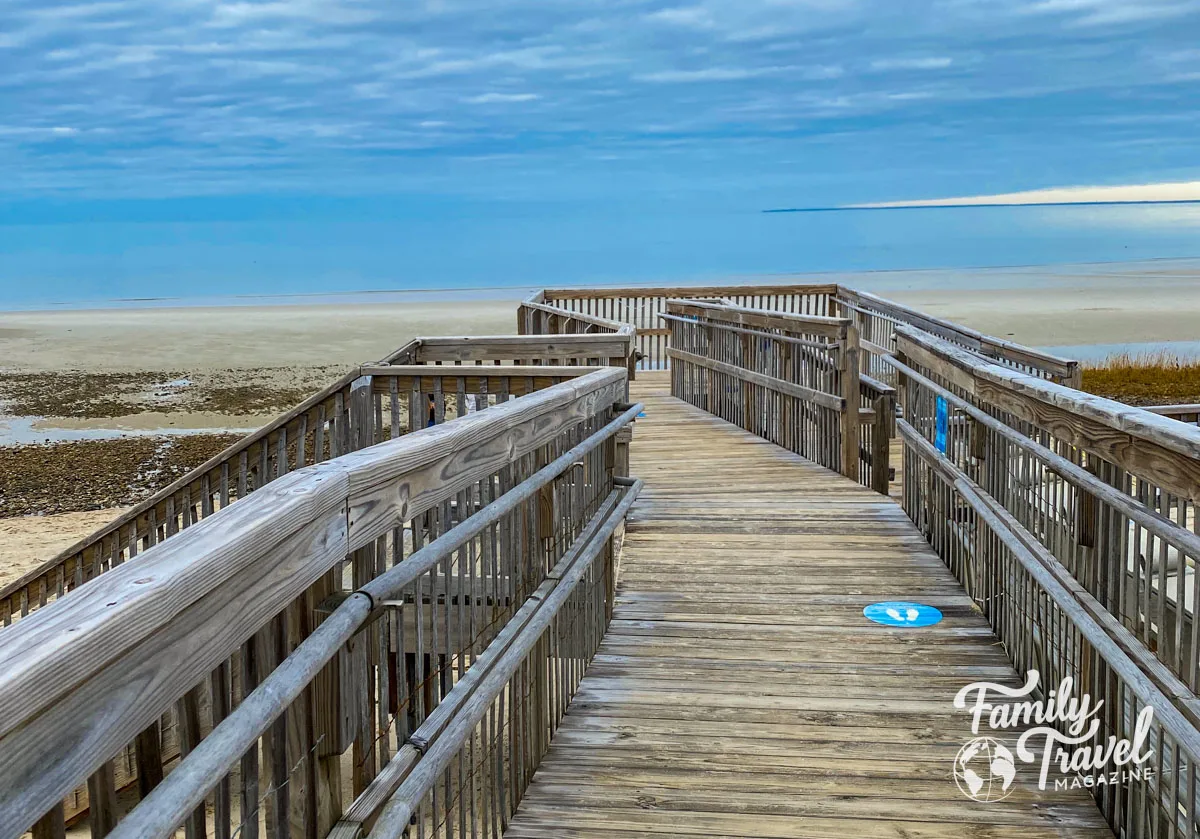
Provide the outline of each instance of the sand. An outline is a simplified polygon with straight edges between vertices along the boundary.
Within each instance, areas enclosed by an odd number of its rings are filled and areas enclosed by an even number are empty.
[[[123,512],[124,508],[10,518],[0,518],[0,586],[31,570],[45,560],[101,527]]]
[[[497,291],[495,300],[465,299],[441,301],[324,303],[313,305],[265,305],[86,310],[0,313],[0,365],[9,370],[186,371],[198,372],[236,368],[346,366],[380,358],[417,335],[509,334],[515,331],[516,302],[524,295],[514,291],[511,297]],[[1032,346],[1049,346],[1123,342],[1196,341],[1200,334],[1200,261],[1173,260],[1135,264],[1004,269],[981,271],[911,271],[739,278],[732,282],[840,282],[887,297],[992,334]],[[117,513],[106,511],[0,520],[0,582],[17,576],[33,564],[78,539]],[[222,422],[217,416],[190,420],[172,417],[180,426],[195,427]]]
[[[126,371],[180,371],[199,372],[237,368],[347,366],[380,359],[416,336],[514,334],[518,296],[506,300],[355,304],[149,308],[0,313],[0,368],[30,372],[59,370]]]

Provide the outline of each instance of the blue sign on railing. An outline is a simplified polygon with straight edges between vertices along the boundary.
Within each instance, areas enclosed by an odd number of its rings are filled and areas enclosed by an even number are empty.
[[[942,396],[936,396],[936,422],[935,445],[938,450],[944,454],[947,453],[948,421],[948,404]]]

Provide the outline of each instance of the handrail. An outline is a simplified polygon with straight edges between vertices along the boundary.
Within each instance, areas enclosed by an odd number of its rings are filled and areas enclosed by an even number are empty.
[[[1069,677],[1102,713],[1095,716],[1099,729],[1093,743],[1129,736],[1140,708],[1154,709],[1146,741],[1153,744],[1151,776],[1121,782],[1118,786],[1094,785],[1090,790],[1117,835],[1175,835],[1180,823],[1187,825],[1182,835],[1193,835],[1197,804],[1195,782],[1181,767],[1194,767],[1200,755],[1200,733],[1196,726],[1195,694],[1152,658],[1128,629],[1120,624],[1003,505],[908,420],[897,421],[905,446],[904,508],[977,603],[1019,671],[1037,670],[1041,678],[1041,693]],[[949,489],[949,498],[929,487],[934,480]],[[932,506],[944,512],[930,516]]]
[[[351,430],[349,411],[354,383],[371,376],[377,384],[412,374],[411,367],[427,366],[421,375],[465,375],[487,378],[525,376],[529,385],[549,382],[549,377],[575,377],[589,363],[612,364],[617,357],[625,368],[632,349],[632,338],[561,335],[550,341],[531,336],[476,336],[468,338],[416,338],[376,363],[357,366],[302,402],[236,442],[84,538],[0,588],[0,625],[10,624],[116,566],[295,469],[379,440],[426,425],[416,421],[410,391],[398,390],[390,408],[388,428],[375,428],[363,435]],[[528,390],[525,382],[517,390],[465,386],[463,394],[508,397]],[[435,422],[449,418],[441,390],[425,393],[436,402]],[[469,374],[459,365],[475,362]],[[537,371],[521,366],[520,362],[533,363]]]
[[[108,760],[246,642],[350,556],[363,584],[378,575],[375,549],[404,522],[412,520],[414,547],[418,536],[416,520],[429,513],[448,517],[455,503],[461,516],[466,489],[504,470],[624,400],[625,372],[603,367],[578,378],[482,412],[298,470],[168,540],[0,632],[0,754],[0,787],[6,790],[6,805],[0,809],[0,836],[17,835]]]
[[[478,679],[454,696],[454,690],[446,700],[452,709],[441,721],[441,727],[433,738],[413,738],[420,752],[384,807],[369,834],[369,839],[402,839],[412,818],[456,756],[460,755],[503,690],[510,683],[519,667],[528,663],[535,651],[553,633],[552,626],[594,567],[602,547],[625,517],[641,489],[642,481],[635,481],[625,489],[619,502],[589,539],[581,541],[579,549],[560,563],[534,599],[528,616],[515,637],[497,656],[477,671]],[[577,682],[573,679],[556,694],[554,709],[536,709],[537,723],[549,735],[553,735],[559,716],[569,703]],[[608,616],[601,610],[593,610],[590,621],[601,625],[584,627],[589,643],[581,655],[587,662],[593,655]],[[529,780],[513,775],[510,784],[519,787],[515,791],[519,797]],[[348,826],[352,832],[340,835],[361,836],[362,821]],[[499,744],[485,744],[484,749],[494,753],[500,750]],[[474,784],[476,771],[472,768],[469,782]]]
[[[1112,459],[1141,477],[1167,485],[1177,493],[1188,496],[1194,493],[1200,470],[1200,431],[1138,407],[1092,395],[993,363],[910,326],[897,329],[898,350],[934,363],[950,382],[1028,421],[1048,425],[1063,435],[1085,438],[1085,448]]]
[[[1079,380],[1079,362],[988,335],[874,295],[835,283],[653,287],[605,287],[581,289],[544,289],[530,296],[526,303],[550,306],[558,310],[619,321],[636,326],[640,369],[654,369],[667,366],[665,331],[657,324],[668,299],[724,298],[732,305],[786,313],[832,317],[845,316],[854,320],[867,365],[864,372],[886,375],[886,369],[878,364],[876,356],[893,352],[892,337],[896,325],[904,324],[916,326],[1008,365],[1077,387]]]
[[[990,494],[1102,605],[1194,693],[1200,688],[1200,622],[1196,618],[1200,536],[1196,532],[1196,502],[1200,495],[1200,429],[1141,409],[1080,392],[979,358],[973,353],[906,326],[897,331],[898,358],[891,361],[901,378],[905,420]],[[941,514],[917,508],[910,513],[926,523]]]
[[[767,309],[759,309],[727,304],[719,304],[691,299],[669,298],[666,302],[668,314],[702,316],[714,321],[742,326],[751,326],[763,329],[791,330],[795,332],[819,336],[834,341],[844,340],[850,323],[847,319],[798,314]]]
[[[627,296],[680,298],[693,299],[701,298],[783,296],[800,293],[812,295],[834,294],[840,286],[830,283],[819,284],[752,284],[643,287],[638,286],[546,289],[540,291],[543,300],[584,300]]]
[[[1075,387],[1079,386],[1080,366],[1078,361],[1061,357],[989,335],[875,295],[839,285],[836,294],[838,304],[853,314],[860,331],[864,348],[872,355],[891,353],[894,349],[889,340],[901,324],[911,326],[969,349],[993,360]],[[884,324],[872,323],[876,319],[884,319],[887,328],[881,329]]]
[[[140,839],[171,835],[191,810],[201,803],[219,778],[259,738],[348,640],[376,613],[390,609],[388,601],[401,595],[405,588],[509,514],[636,418],[643,406],[638,403],[481,511],[409,556],[406,560],[350,594],[312,635],[305,639],[165,780],[118,825],[112,839]],[[542,603],[538,596],[527,601],[433,714],[408,740],[414,741],[423,729],[444,727],[449,707],[487,670],[491,661],[522,625],[523,614]],[[574,549],[562,562],[568,564],[578,549]],[[599,523],[593,522],[588,529],[596,531]]]

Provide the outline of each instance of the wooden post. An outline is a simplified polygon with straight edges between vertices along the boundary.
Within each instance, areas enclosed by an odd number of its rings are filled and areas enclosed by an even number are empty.
[[[894,397],[883,395],[873,400],[874,417],[871,441],[872,446],[871,457],[871,489],[886,496],[889,492],[890,470],[890,421],[894,416]]]
[[[1094,495],[1079,488],[1076,499],[1076,520],[1075,525],[1077,542],[1081,547],[1094,548],[1096,544],[1099,525],[1099,505]],[[1090,473],[1099,477],[1099,469],[1097,460],[1093,455],[1088,455],[1086,467]]]
[[[615,452],[614,475],[620,477],[629,477],[629,454],[633,433],[633,425],[627,425],[615,434]]]
[[[32,831],[33,839],[63,839],[65,835],[65,816],[63,803],[59,802],[33,826]]]
[[[1069,365],[1070,371],[1062,380],[1062,384],[1073,389],[1078,390],[1082,390],[1082,369],[1079,361],[1071,361]]]
[[[857,481],[859,461],[859,425],[858,412],[860,400],[859,345],[858,332],[848,320],[843,327],[843,334],[840,338],[841,350],[839,358],[839,371],[844,404],[840,419],[842,474]]]

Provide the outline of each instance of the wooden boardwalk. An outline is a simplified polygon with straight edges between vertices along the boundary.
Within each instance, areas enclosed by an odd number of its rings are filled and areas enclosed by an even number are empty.
[[[667,395],[664,376],[641,375],[632,395],[647,405],[634,433],[631,472],[647,482],[629,520],[614,620],[506,835],[512,837],[940,837],[1112,836],[1088,794],[1037,790],[1035,773],[1020,769],[1016,790],[1001,803],[979,804],[961,794],[951,775],[953,757],[971,736],[969,716],[951,705],[956,691],[971,681],[1018,682],[994,635],[955,580],[894,502]],[[915,600],[939,607],[946,619],[931,629],[889,629],[864,620],[863,606],[881,600]]]

